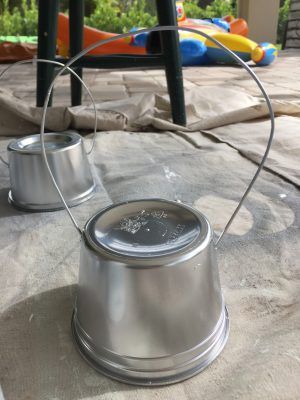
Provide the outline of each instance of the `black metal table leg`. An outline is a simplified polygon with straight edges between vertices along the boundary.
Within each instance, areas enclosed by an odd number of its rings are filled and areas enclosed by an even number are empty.
[[[43,0],[39,2],[38,31],[38,58],[53,60],[55,59],[56,49],[57,23],[59,4],[59,0]],[[43,106],[45,98],[47,94],[48,88],[54,76],[54,66],[49,64],[39,63],[37,67],[37,88],[36,101],[37,107]],[[51,99],[49,104],[51,106]]]
[[[75,55],[81,51],[83,46],[83,35],[84,13],[84,0],[69,0],[69,19],[70,51],[70,55],[71,57]],[[73,76],[71,76],[71,100],[72,106],[76,106],[81,104],[82,96],[82,86],[80,82]],[[74,69],[79,76],[82,77],[82,67]]]
[[[161,33],[163,54],[161,58],[161,62],[165,67],[173,119],[174,123],[181,125],[186,125],[186,120],[184,94],[181,59],[179,44],[178,33],[173,31],[166,31]],[[44,0],[39,2],[38,45],[38,57],[53,60],[56,52],[57,20],[59,5],[59,0]],[[83,42],[84,0],[69,0],[70,34],[70,56],[73,56],[82,50]],[[38,64],[37,77],[37,106],[42,106],[46,97],[48,88],[54,76],[54,66],[45,64]],[[174,0],[156,0],[158,19],[160,25],[176,25],[177,23],[175,4]],[[81,84],[71,76],[71,97],[73,106],[81,104],[82,90]],[[149,65],[159,65],[159,58],[153,56],[149,58]],[[84,61],[77,63],[76,71],[82,77],[82,65],[84,65]],[[124,65],[128,65],[136,66],[135,60],[132,60],[129,56],[129,60],[122,60]],[[101,67],[104,58],[99,57],[99,63],[95,62],[89,67]],[[115,65],[109,61],[112,68],[119,68],[119,60],[117,59]],[[145,56],[145,60],[139,60],[144,66],[148,65],[147,61]],[[89,60],[90,56],[85,59]]]
[[[181,56],[179,46],[179,37],[178,32],[172,31],[166,31],[161,33],[162,43],[162,48],[165,64],[166,75],[173,119],[174,123],[181,125],[186,125],[186,118],[182,69]],[[177,25],[176,9],[174,0],[156,0],[159,25]]]

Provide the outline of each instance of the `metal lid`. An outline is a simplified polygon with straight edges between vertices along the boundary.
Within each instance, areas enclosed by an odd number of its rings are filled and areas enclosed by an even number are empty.
[[[68,148],[76,143],[81,139],[80,135],[74,132],[64,132],[62,133],[46,133],[44,137],[45,143],[46,152],[57,151]],[[40,153],[41,149],[40,134],[20,138],[8,144],[8,150],[12,151],[16,151],[24,153]]]
[[[193,248],[203,245],[204,241],[210,240],[211,235],[211,231],[208,223],[204,216],[191,208],[180,203],[165,200],[155,199],[126,202],[111,206],[105,209],[90,219],[86,225],[85,230],[85,236],[89,244],[95,249],[99,251],[103,251],[119,256],[148,259],[155,257],[168,256],[180,252],[184,252]]]

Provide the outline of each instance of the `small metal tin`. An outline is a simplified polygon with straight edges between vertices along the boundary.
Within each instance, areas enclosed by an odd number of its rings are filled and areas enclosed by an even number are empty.
[[[111,206],[98,213],[87,222],[83,235],[80,264],[78,293],[72,323],[74,337],[81,354],[95,369],[117,380],[140,385],[156,385],[169,384],[186,379],[198,373],[212,362],[222,350],[228,338],[229,322],[221,291],[212,230],[206,218],[196,210],[180,203],[157,199],[132,201]]]
[[[65,208],[64,207],[51,179],[41,156],[41,150],[40,135],[33,135],[12,141],[8,146],[9,166],[11,189],[9,193],[9,202],[18,208],[30,211],[52,211]],[[92,197],[95,191],[95,186],[86,154],[82,137],[78,134],[74,132],[66,132],[62,133],[49,133],[45,134],[45,145],[48,161],[56,181],[70,207],[77,205],[87,200]]]

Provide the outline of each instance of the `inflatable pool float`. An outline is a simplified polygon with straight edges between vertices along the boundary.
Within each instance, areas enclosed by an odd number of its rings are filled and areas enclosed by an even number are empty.
[[[263,66],[271,64],[277,56],[278,52],[276,47],[269,43],[262,43],[258,44],[246,37],[248,33],[248,29],[246,21],[241,19],[235,19],[231,16],[227,16],[222,18],[204,19],[205,20],[187,18],[184,10],[183,1],[176,1],[178,26],[193,28],[208,34],[219,41],[239,56],[244,62],[254,61],[256,65]],[[179,31],[182,62],[184,66],[192,66],[214,64],[231,64],[234,62],[230,56],[208,39],[196,34],[185,31]],[[135,34],[137,28],[133,28],[131,37],[119,40],[99,47],[87,54],[94,55],[131,54],[140,55],[149,53],[153,54],[161,51],[160,46],[160,34],[156,32],[150,34],[146,33],[139,34]],[[59,54],[63,56],[68,56],[69,50],[69,18],[60,12],[58,22],[58,42]],[[83,47],[85,48],[94,43],[101,40],[107,39],[117,35],[114,33],[105,32],[86,26],[84,28],[84,40]]]
[[[196,29],[200,26],[209,22],[214,23],[215,27],[218,26],[224,30],[231,33],[236,34],[247,37],[248,35],[248,27],[247,22],[243,19],[239,18],[235,18],[231,15],[225,16],[221,18],[208,18],[203,20],[187,18],[184,8],[183,1],[176,1],[176,8],[178,25],[181,26],[192,27]]]
[[[95,49],[88,53],[90,55],[100,55],[123,54],[146,54],[145,46],[133,46],[124,39],[120,39],[113,42],[99,47]],[[69,33],[69,17],[62,13],[59,13],[58,20],[58,39],[57,41],[59,54],[65,57],[69,55],[69,46],[70,42]],[[84,28],[84,32],[83,49],[94,43],[100,40],[104,40],[112,37],[117,36],[117,34],[103,31],[92,28],[85,25]]]
[[[248,33],[248,29],[246,21],[239,19],[235,19],[231,16],[203,20],[197,19],[190,19],[186,17],[182,0],[176,2],[178,23],[179,27],[187,27],[195,29],[208,34],[230,49],[241,58],[244,62],[255,61],[256,65],[263,66],[271,64],[275,59],[278,54],[277,48],[272,44],[265,42],[259,44],[245,37]],[[194,33],[183,31],[179,31],[181,55],[183,66],[190,66],[214,64],[231,64],[234,62],[232,58],[215,44],[211,41]],[[160,52],[159,34],[155,32],[150,34],[140,34],[134,35],[131,39],[131,46],[146,46],[148,53],[153,53]]]

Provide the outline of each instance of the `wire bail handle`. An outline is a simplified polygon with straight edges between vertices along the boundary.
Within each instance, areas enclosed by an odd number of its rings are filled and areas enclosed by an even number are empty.
[[[159,26],[152,28],[148,28],[135,31],[134,34],[138,34],[161,31],[186,31],[204,37],[212,42],[222,49],[241,65],[251,76],[258,86],[266,101],[269,113],[271,124],[270,133],[265,152],[256,172],[233,213],[221,234],[215,242],[215,246],[217,246],[229,228],[240,209],[245,199],[251,190],[263,167],[268,156],[273,140],[275,128],[275,122],[274,113],[270,99],[263,86],[260,80],[257,76],[247,64],[231,50],[214,38],[206,33],[197,30],[192,28],[173,26]],[[54,78],[50,84],[44,104],[40,132],[42,152],[42,156],[54,185],[69,216],[74,226],[82,236],[83,231],[79,226],[75,218],[69,208],[55,180],[48,162],[45,147],[44,136],[46,115],[50,97],[56,80],[59,76],[79,59],[92,50],[100,46],[125,38],[132,36],[133,32],[127,32],[129,33],[120,34],[107,39],[98,41],[86,48],[70,59]]]
[[[97,130],[97,110],[95,102],[92,94],[90,90],[82,78],[80,78],[78,74],[71,68],[67,67],[66,69],[74,76],[76,77],[86,90],[92,102],[94,111],[94,129],[92,143],[90,150],[86,154],[88,155],[92,153],[94,146],[95,142],[95,138]],[[33,59],[21,60],[16,62],[6,67],[0,74],[0,81],[4,75],[11,69],[19,65],[27,64],[44,63],[60,66],[60,67],[64,67],[66,65],[61,62],[43,59],[35,58],[31,58]],[[0,155],[0,160],[9,168],[9,163]]]

